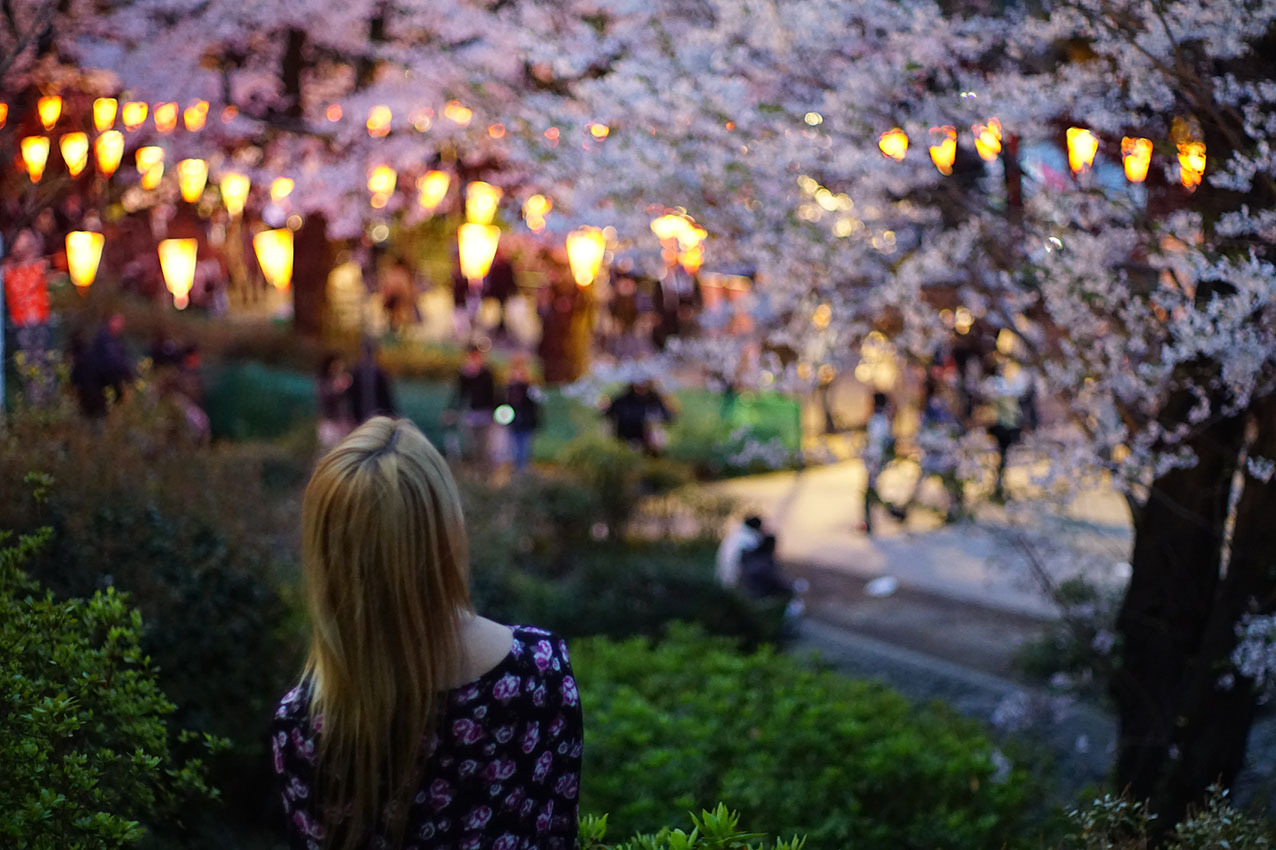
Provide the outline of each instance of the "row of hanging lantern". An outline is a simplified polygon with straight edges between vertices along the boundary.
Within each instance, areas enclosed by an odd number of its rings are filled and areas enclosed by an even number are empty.
[[[194,238],[172,238],[160,241],[157,248],[163,278],[178,310],[189,305],[189,294],[193,286],[197,263],[198,240]],[[253,238],[254,251],[265,280],[280,290],[287,289],[291,283],[293,263],[293,232],[284,228],[260,231]],[[88,231],[71,231],[65,239],[68,271],[75,286],[83,291],[95,281],[106,237],[100,233]]]
[[[1199,138],[1185,137],[1177,141],[1180,183],[1191,192],[1200,185],[1206,166],[1206,146]],[[1147,178],[1154,147],[1151,139],[1127,136],[1122,138],[1121,151],[1125,175],[1130,182],[1141,183]],[[1088,128],[1071,127],[1066,130],[1066,143],[1070,170],[1076,175],[1091,169],[1100,141]],[[957,145],[957,130],[954,126],[930,127],[929,156],[940,174],[950,175],[955,161]],[[1003,129],[998,119],[992,117],[987,124],[973,124],[971,130],[977,152],[984,161],[995,161],[1001,152]],[[879,149],[884,156],[896,161],[904,160],[910,144],[909,136],[899,127],[881,133],[878,141]]]
[[[95,130],[100,133],[113,129],[118,116],[125,130],[132,132],[143,129],[149,114],[157,132],[167,135],[177,130],[179,121],[188,132],[198,132],[204,128],[210,106],[207,100],[198,100],[183,108],[175,102],[162,102],[151,105],[144,101],[127,101],[121,105],[115,97],[99,97],[94,100],[92,106],[92,117]],[[45,131],[52,131],[63,115],[63,98],[57,94],[37,98],[36,113]],[[7,123],[9,108],[7,102],[0,102],[0,129]]]

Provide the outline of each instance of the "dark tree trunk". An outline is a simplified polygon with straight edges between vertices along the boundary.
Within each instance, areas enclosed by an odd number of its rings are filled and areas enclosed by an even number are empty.
[[[320,213],[306,217],[302,228],[295,234],[293,295],[294,301],[294,327],[300,334],[317,337],[322,333],[327,307],[327,284],[333,263],[333,251],[326,233],[326,219]]]

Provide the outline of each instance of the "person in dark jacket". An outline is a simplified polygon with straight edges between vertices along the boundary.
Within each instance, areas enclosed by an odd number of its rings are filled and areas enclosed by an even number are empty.
[[[114,313],[104,323],[86,350],[74,345],[72,351],[73,363],[71,376],[82,410],[86,416],[95,419],[106,415],[108,403],[107,390],[111,391],[113,400],[122,399],[127,385],[135,376],[135,366],[123,342],[124,317],[119,313]]]
[[[376,416],[396,416],[396,407],[389,378],[376,360],[376,345],[371,339],[365,338],[361,345],[361,355],[350,374],[350,410],[356,425]]]
[[[511,364],[510,378],[506,390],[506,403],[510,407],[512,416],[509,426],[512,439],[514,468],[521,471],[526,468],[531,456],[531,450],[534,434],[540,423],[540,410],[542,394],[539,388],[533,384],[526,357],[520,354]]]
[[[648,380],[630,383],[625,392],[613,399],[603,414],[612,421],[615,435],[618,439],[653,456],[658,456],[663,448],[663,426],[672,420],[672,413],[668,405]]]
[[[486,362],[485,352],[478,345],[471,345],[459,370],[452,401],[450,405],[452,418],[459,417],[461,427],[463,456],[472,460],[479,460],[485,463],[490,459],[490,444],[493,415],[499,401],[494,377]]]

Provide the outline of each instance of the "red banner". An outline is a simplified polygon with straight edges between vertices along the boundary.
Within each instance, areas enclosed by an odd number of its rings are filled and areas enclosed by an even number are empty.
[[[50,315],[50,303],[47,285],[47,264],[42,260],[35,263],[7,266],[4,275],[5,292],[11,322],[18,328],[47,323]]]

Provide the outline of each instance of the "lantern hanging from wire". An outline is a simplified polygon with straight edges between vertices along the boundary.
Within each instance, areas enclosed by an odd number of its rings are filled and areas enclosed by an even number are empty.
[[[606,248],[606,238],[602,230],[596,227],[584,226],[569,233],[566,238],[566,247],[570,268],[577,285],[582,288],[590,286],[596,278],[601,268]]]
[[[149,111],[149,107],[147,103],[140,101],[131,101],[123,104],[121,111],[121,119],[127,131],[135,131],[143,126]]]
[[[543,194],[533,194],[527,198],[523,205],[523,214],[525,222],[530,230],[537,233],[543,232],[547,224],[546,217],[553,207],[552,201]]]
[[[254,250],[265,279],[278,290],[287,289],[290,285],[293,267],[294,249],[293,232],[286,228],[261,231],[253,237]]]
[[[250,178],[240,173],[231,171],[224,174],[219,181],[219,189],[224,205],[231,216],[236,217],[242,214],[251,186]]]
[[[1153,148],[1152,140],[1145,138],[1123,137],[1121,146],[1125,176],[1130,182],[1139,183],[1144,182],[1148,174]]]
[[[183,199],[188,203],[196,203],[202,197],[207,183],[208,171],[208,165],[205,160],[196,158],[182,159],[178,164],[178,174],[179,188]]]
[[[189,302],[189,296],[193,283],[197,257],[198,243],[196,238],[164,239],[157,245],[161,268],[166,286],[173,296],[175,306],[180,310],[185,309]]]
[[[200,100],[183,110],[183,122],[186,130],[190,132],[196,132],[203,129],[205,125],[209,106],[208,100]]]
[[[879,141],[879,148],[884,155],[896,161],[901,161],[905,158],[909,143],[908,135],[900,128],[896,127],[881,134]]]
[[[94,281],[99,267],[104,240],[103,234],[86,231],[72,231],[67,234],[65,240],[69,274],[74,284],[82,290],[91,285]]]
[[[31,136],[21,139],[20,148],[23,162],[32,183],[39,182],[44,173],[48,158],[50,147],[50,142],[47,136]]]
[[[426,211],[432,213],[445,198],[450,185],[450,175],[444,171],[433,170],[428,172],[417,180],[416,185],[418,192],[418,203]]]
[[[929,153],[933,163],[940,173],[946,176],[951,175],[956,153],[956,129],[952,126],[944,126],[942,127],[931,127],[930,132],[933,142],[929,148]]]
[[[157,188],[163,176],[164,170],[164,148],[157,146],[145,146],[138,149],[135,153],[136,168],[141,177],[141,184],[144,189],[151,190]]]
[[[704,258],[704,249],[703,244],[695,244],[678,253],[678,259],[679,263],[687,273],[693,275],[697,274],[703,264]]]
[[[652,231],[662,243],[668,243],[674,241],[688,227],[688,222],[685,216],[670,212],[653,219],[650,226]]]
[[[1098,140],[1088,128],[1070,127],[1066,132],[1066,138],[1069,166],[1074,175],[1088,171],[1091,167],[1098,148]]]
[[[278,204],[290,196],[295,186],[295,181],[290,178],[281,176],[274,179],[271,184],[270,191],[271,201]]]
[[[468,222],[477,224],[490,225],[495,216],[503,193],[501,189],[483,181],[474,181],[468,184],[466,191],[466,217]]]
[[[125,145],[123,134],[115,130],[107,130],[97,137],[94,143],[94,152],[99,173],[108,178],[115,173],[121,163]]]
[[[458,252],[462,275],[470,282],[471,287],[477,289],[488,272],[495,257],[500,237],[500,228],[494,225],[469,222],[461,225],[458,231]]]
[[[165,102],[156,105],[153,111],[153,120],[157,131],[161,134],[170,134],[176,129],[178,121],[178,105],[174,102]]]
[[[1003,129],[999,119],[992,117],[987,124],[978,124],[972,125],[972,132],[974,136],[976,151],[984,161],[991,162],[996,160],[1002,149]]]
[[[59,141],[60,152],[69,172],[72,177],[76,177],[84,170],[88,163],[89,145],[87,134],[83,132],[71,132],[63,135]]]
[[[100,133],[113,129],[119,104],[115,98],[103,97],[94,100],[93,107],[93,117],[95,129]]]
[[[373,208],[379,209],[385,207],[395,190],[397,183],[397,172],[391,167],[387,165],[379,165],[369,170],[367,183],[371,198],[370,203]]]
[[[52,130],[62,114],[63,102],[61,96],[53,95],[39,98],[37,102],[37,113],[45,131]]]
[[[1189,192],[1193,192],[1201,184],[1206,166],[1206,146],[1204,142],[1196,140],[1189,140],[1178,143],[1178,157],[1180,165],[1180,182]]]
[[[3,129],[7,122],[9,107],[6,102],[0,102],[0,129]]]

